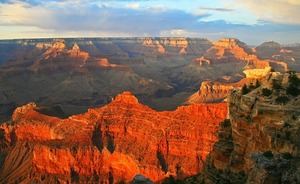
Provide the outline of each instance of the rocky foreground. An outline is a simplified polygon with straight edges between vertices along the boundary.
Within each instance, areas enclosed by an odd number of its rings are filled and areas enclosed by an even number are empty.
[[[218,129],[220,122],[226,118],[228,106],[224,103],[214,104],[200,104],[180,107],[173,111],[158,112],[142,104],[128,91],[117,96],[110,104],[100,108],[89,109],[86,113],[72,116],[66,119],[61,119],[41,114],[38,107],[33,103],[18,108],[13,112],[12,121],[0,126],[0,146],[1,160],[0,183],[68,183],[72,182],[79,183],[118,183],[123,182],[128,183],[140,174],[155,182],[159,182],[172,175],[180,179],[199,173],[203,168],[206,157],[212,149],[213,144],[218,140],[215,133]]]
[[[18,108],[13,112],[12,120],[0,126],[0,146],[1,160],[0,183],[128,183],[251,183],[266,184],[293,183],[300,183],[299,137],[300,133],[299,124],[300,110],[299,88],[300,80],[295,73],[288,73],[282,74],[273,71],[255,85],[245,84],[241,90],[233,90],[228,98],[228,103],[200,104],[179,107],[174,111],[166,111],[158,112],[138,102],[137,98],[129,92],[125,92],[115,97],[111,103],[103,107],[90,109],[86,113],[63,119],[48,116],[39,112],[39,108],[33,103]],[[227,106],[229,111],[227,117]]]
[[[187,179],[185,183],[233,183],[238,184],[242,183],[255,184],[273,184],[286,183],[293,184],[300,183],[300,138],[300,102],[299,93],[300,81],[296,74],[282,74],[273,72],[261,81],[261,85],[247,89],[244,87],[241,91],[236,90],[232,92],[228,99],[229,113],[229,119],[222,123],[218,132],[218,140],[214,145],[213,151],[209,155],[205,163],[205,169],[200,175]]]

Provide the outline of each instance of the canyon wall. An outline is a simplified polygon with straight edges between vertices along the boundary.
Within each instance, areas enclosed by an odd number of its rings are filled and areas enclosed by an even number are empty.
[[[261,184],[300,183],[299,160],[300,152],[299,137],[300,133],[299,118],[300,113],[299,109],[300,105],[299,100],[299,96],[291,95],[285,91],[291,83],[290,74],[284,74],[272,73],[262,81],[262,86],[246,94],[241,94],[239,90],[234,90],[229,97],[228,101],[229,111],[229,119],[222,123],[218,132],[219,141],[215,143],[213,150],[207,158],[205,168],[203,174],[193,178],[189,181],[197,180],[206,183],[249,183]],[[278,81],[281,87],[280,89],[272,87],[274,80]],[[286,96],[287,102],[280,101],[280,96]],[[265,93],[269,88],[272,92]]]
[[[136,175],[141,174],[155,182],[159,182],[167,177],[184,178],[200,172],[203,168],[206,157],[212,149],[212,145],[218,140],[215,133],[219,127],[219,123],[225,119],[227,114],[227,105],[223,103],[215,104],[202,104],[178,107],[175,111],[167,111],[157,112],[139,103],[136,97],[129,92],[124,92],[114,98],[112,102],[104,107],[89,109],[86,113],[63,119],[48,116],[38,112],[38,107],[33,103],[17,108],[14,113],[11,121],[1,125],[0,130],[0,151],[3,164],[1,168],[0,182],[9,183],[21,182],[50,183],[56,182],[61,183],[73,182],[86,183],[115,183],[122,182],[129,183]]]

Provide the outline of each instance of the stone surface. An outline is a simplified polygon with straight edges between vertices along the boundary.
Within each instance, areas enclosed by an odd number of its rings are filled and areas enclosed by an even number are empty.
[[[299,96],[292,96],[286,93],[286,89],[290,82],[290,74],[282,74],[273,72],[267,76],[261,81],[262,85],[246,94],[241,94],[241,92],[236,90],[231,93],[228,100],[229,110],[229,120],[221,124],[219,132],[219,140],[214,146],[213,150],[208,157],[202,177],[204,177],[206,183],[217,183],[215,182],[227,183],[299,183],[299,155],[300,151],[299,138],[300,132],[299,119],[300,113],[299,109],[300,105]],[[279,104],[276,99],[284,94],[289,100],[284,104]],[[266,88],[271,89],[271,94],[267,96],[261,91]],[[272,89],[275,79],[281,87]]]
[[[172,175],[177,178],[182,178],[193,175],[201,171],[203,167],[203,163],[217,138],[215,134],[221,121],[227,116],[227,105],[223,103],[215,104],[202,104],[178,107],[175,111],[165,111],[159,112],[139,103],[137,98],[129,91],[116,96],[111,103],[103,107],[90,109],[86,113],[63,119],[40,114],[36,105],[30,104],[17,108],[13,116],[12,123],[3,124],[0,128],[2,134],[0,142],[3,147],[0,152],[6,155],[1,169],[0,181],[5,183],[24,182],[49,182],[53,181],[68,182],[94,182],[117,183],[122,181],[127,182],[132,181],[136,175],[141,174],[154,182],[162,181],[166,177]],[[24,161],[17,159],[24,156]]]

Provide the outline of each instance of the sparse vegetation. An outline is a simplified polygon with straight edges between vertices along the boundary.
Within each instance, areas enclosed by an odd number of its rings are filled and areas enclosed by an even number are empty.
[[[250,85],[248,87],[247,84],[244,84],[241,90],[243,95],[248,93],[257,88],[261,86],[260,82],[257,80],[256,81],[255,85],[252,83],[248,84]]]
[[[300,94],[300,89],[299,91],[298,87],[295,86],[290,84],[287,88],[286,91],[286,92],[288,95],[297,96]]]
[[[287,103],[289,100],[288,96],[283,95],[285,96],[280,96],[275,99],[275,102],[278,104],[283,104],[283,105]]]
[[[223,128],[227,128],[231,126],[231,124],[229,119],[225,119],[221,124],[221,125]]]
[[[285,160],[289,160],[293,158],[293,156],[289,153],[287,152],[282,154],[282,158],[287,159]]]
[[[292,71],[291,73],[290,71],[289,82],[289,83],[296,86],[297,87],[299,87],[300,83],[300,80],[294,71]]]
[[[273,154],[272,151],[267,151],[263,153],[263,156],[269,159],[272,159],[273,158]]]
[[[262,91],[262,95],[265,96],[270,96],[272,94],[272,90],[271,90],[267,88],[263,88]]]
[[[300,95],[300,91],[299,87],[300,83],[300,79],[297,76],[295,72],[290,72],[289,81],[289,85],[286,90],[286,93],[289,95],[296,96]]]
[[[246,84],[244,84],[241,90],[242,94],[244,95],[250,92],[250,91]]]
[[[289,123],[285,122],[283,127],[286,128],[290,128],[291,126]]]
[[[273,79],[272,82],[272,88],[276,90],[278,90],[282,89],[282,87],[277,79]]]
[[[256,79],[255,88],[257,88],[261,86],[261,83],[257,80]]]
[[[251,91],[256,88],[254,84],[253,86],[253,83],[250,83],[248,88],[249,90],[250,91]]]

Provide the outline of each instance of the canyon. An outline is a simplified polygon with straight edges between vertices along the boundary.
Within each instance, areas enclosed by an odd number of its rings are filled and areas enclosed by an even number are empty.
[[[110,103],[102,107],[88,109],[86,113],[71,116],[64,119],[43,114],[35,103],[29,103],[23,106],[16,108],[10,120],[0,125],[0,153],[1,157],[0,180],[3,183],[29,182],[42,183],[134,183],[138,181],[160,183],[169,182],[187,183],[299,183],[299,175],[299,107],[300,75],[292,72],[288,73],[270,72],[264,77],[259,80],[259,84],[244,91],[237,88],[232,89],[227,98],[227,103],[205,103],[182,106],[173,111],[156,111],[143,104],[130,92],[126,91],[114,97]],[[298,88],[298,93],[289,90],[290,86]],[[250,85],[247,80],[244,85]],[[228,90],[223,85],[221,89]],[[203,85],[210,86],[211,82]]]
[[[299,71],[298,64],[300,51],[298,47],[284,46],[265,43],[254,48],[234,38],[221,39],[213,42],[206,39],[192,38],[84,38],[70,39],[40,39],[6,40],[0,41],[0,121],[8,120],[15,108],[33,101],[39,105],[46,114],[58,116],[64,118],[74,114],[83,113],[90,107],[102,106],[110,102],[113,97],[123,91],[131,91],[139,98],[141,102],[157,110],[173,110],[180,105],[188,103],[190,98],[199,99],[194,96],[202,82],[209,81],[218,83],[227,86],[249,78],[261,77],[271,69],[283,72],[290,70]],[[194,100],[193,103],[200,103],[204,100]],[[221,101],[216,99],[210,101]]]
[[[89,109],[86,113],[62,119],[41,114],[37,105],[32,103],[19,107],[14,111],[11,122],[5,123],[0,126],[1,138],[0,142],[1,146],[0,152],[3,156],[0,178],[1,183],[31,182],[62,183],[72,182],[109,183],[130,182],[136,175],[141,174],[155,182],[159,182],[171,175],[181,178],[196,174],[201,171],[205,160],[217,138],[215,134],[221,121],[225,120],[227,113],[227,107],[226,103],[214,104],[201,104],[179,107],[174,111],[166,111],[158,112],[144,105],[140,104],[135,96],[129,92],[123,92],[115,97],[113,101],[104,107]]]
[[[288,89],[290,85],[297,85],[299,90],[300,85],[299,74],[297,78],[294,74],[280,73],[272,72],[262,79],[260,86],[244,94],[241,90],[233,90],[228,99],[228,104],[229,114],[228,119],[221,123],[218,132],[218,141],[213,145],[213,150],[207,157],[203,172],[196,176],[186,179],[185,183],[251,183],[263,184],[264,183],[299,183],[299,155],[300,151],[299,140],[299,118],[300,112],[299,93],[291,95]],[[282,87],[277,89],[274,81]],[[283,95],[286,101],[281,101]]]
[[[300,50],[298,45],[281,45],[275,42],[266,42],[256,47],[250,46],[235,38],[226,38],[215,41],[196,38],[157,38],[84,38],[0,40],[0,183],[178,183],[299,183],[299,92]]]

